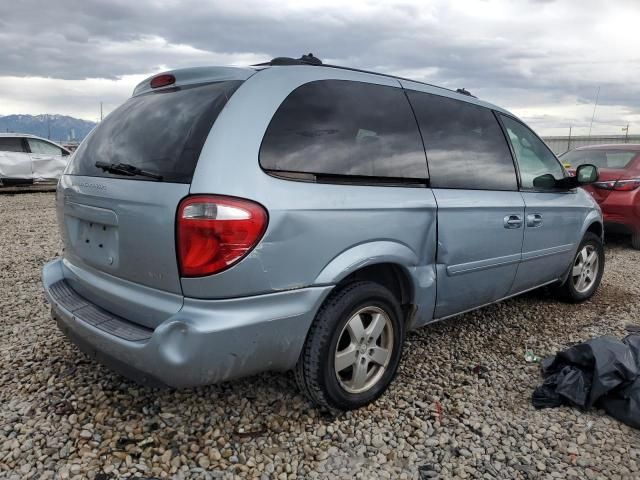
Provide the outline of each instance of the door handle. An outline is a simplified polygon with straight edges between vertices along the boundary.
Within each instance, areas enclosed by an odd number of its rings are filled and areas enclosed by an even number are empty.
[[[527,227],[533,227],[531,228],[539,227],[543,225],[543,221],[542,216],[541,214],[531,214],[527,215]]]
[[[517,215],[509,215],[504,217],[504,228],[511,229],[516,229],[521,227],[523,222],[521,216]]]

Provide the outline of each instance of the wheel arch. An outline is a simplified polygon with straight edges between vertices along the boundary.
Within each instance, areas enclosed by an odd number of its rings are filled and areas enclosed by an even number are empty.
[[[604,223],[602,217],[600,213],[594,210],[589,213],[586,218],[584,222],[580,237],[578,241],[578,245],[582,240],[582,239],[587,232],[593,233],[598,236],[602,240],[604,240]]]
[[[576,245],[575,251],[573,253],[574,258],[586,233],[592,233],[599,237],[603,243],[604,241],[604,223],[601,215],[597,211],[592,211],[587,217],[584,223],[584,225]],[[570,264],[567,270],[560,280],[562,284],[568,279],[572,264]]]
[[[602,223],[598,221],[595,221],[589,225],[586,231],[587,232],[593,233],[602,239],[604,235],[604,228]]]
[[[350,283],[362,280],[368,280],[379,284],[390,290],[402,306],[413,304],[414,294],[413,283],[409,274],[406,269],[396,263],[385,262],[371,264],[358,269],[343,278],[336,286],[336,289]]]
[[[419,258],[413,250],[401,243],[390,241],[376,241],[358,245],[343,252],[337,256],[321,271],[316,280],[316,284],[334,284],[334,292],[352,282],[366,280],[375,282],[387,288],[398,300],[404,316],[407,329],[414,328],[418,317],[424,316],[426,319],[418,323],[425,323],[432,316],[433,304],[435,300],[435,270],[432,264],[419,266]]]
[[[355,280],[365,280],[376,281],[391,290],[397,297],[401,304],[414,302],[415,296],[415,283],[411,272],[419,262],[418,256],[410,248],[403,244],[391,241],[376,241],[358,245],[342,252],[328,263],[313,282],[318,285],[329,284],[340,286]]]

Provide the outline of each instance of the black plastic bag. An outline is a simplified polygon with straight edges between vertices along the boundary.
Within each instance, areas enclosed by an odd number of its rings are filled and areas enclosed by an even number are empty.
[[[640,378],[637,378],[632,384],[623,389],[613,392],[601,404],[602,408],[610,415],[615,418],[632,427],[640,429]]]
[[[640,428],[640,334],[633,334],[620,341],[612,337],[604,336],[574,346],[542,361],[542,374],[545,380],[533,393],[532,402],[535,408],[545,408],[570,405],[586,409],[596,405],[604,409],[608,414],[633,427]]]

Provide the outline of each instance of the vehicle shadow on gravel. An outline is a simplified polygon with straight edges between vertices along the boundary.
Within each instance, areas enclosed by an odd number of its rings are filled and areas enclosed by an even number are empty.
[[[56,377],[66,396],[77,397],[79,384],[89,395],[75,401],[74,412],[83,412],[84,420],[90,421],[93,414],[100,419],[115,418],[148,426],[149,430],[168,435],[182,424],[218,425],[230,438],[243,439],[281,433],[288,428],[296,429],[300,423],[315,424],[331,422],[334,417],[318,410],[299,393],[292,373],[265,373],[246,378],[193,389],[160,389],[139,385],[112,371],[84,355],[62,338],[64,355],[58,357]],[[541,289],[517,298],[451,319],[429,325],[408,334],[399,376],[388,394],[382,397],[376,405],[347,415],[359,416],[384,404],[390,405],[403,397],[402,392],[409,388],[415,392],[418,385],[437,384],[439,380],[447,379],[447,387],[456,386],[451,380],[458,378],[464,386],[479,376],[487,377],[504,361],[522,363],[525,346],[537,337],[549,334],[547,323],[534,321],[548,308],[570,313],[575,306],[559,303],[548,290]],[[416,400],[430,399],[418,393]],[[123,432],[141,434],[148,431],[144,428],[137,432]],[[477,366],[482,373],[472,373]],[[537,347],[535,339],[530,347]],[[101,402],[95,402],[96,393]],[[440,392],[446,398],[447,391]]]

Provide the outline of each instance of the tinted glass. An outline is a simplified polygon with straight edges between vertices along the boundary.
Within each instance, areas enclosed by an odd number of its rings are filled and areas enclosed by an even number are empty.
[[[551,174],[557,181],[565,177],[564,170],[562,166],[555,156],[542,140],[537,137],[530,129],[523,124],[507,116],[501,116],[502,120],[515,153],[519,168],[522,188],[529,189],[534,188],[534,179],[543,175]]]
[[[517,190],[517,179],[512,158],[503,133],[492,111],[483,107],[453,99],[410,90],[408,94],[415,111],[425,144],[430,175],[430,183],[433,188],[477,189],[492,190]]]
[[[24,152],[23,146],[21,138],[0,137],[0,151],[9,152]]]
[[[583,164],[592,164],[600,168],[625,169],[640,152],[635,151],[627,151],[616,149],[609,150],[597,149],[590,150],[586,149],[584,150],[573,150],[561,156],[561,161],[574,169]]]
[[[107,173],[95,166],[96,161],[111,163],[125,163],[164,176],[164,181],[190,183],[202,147],[212,125],[228,98],[241,82],[219,82],[196,87],[172,89],[152,92],[131,98],[104,119],[85,140],[78,149],[67,172],[68,174],[107,177],[117,177],[117,174]],[[127,177],[145,181],[144,176]]]
[[[425,156],[418,129],[409,104],[402,90],[397,88],[350,81],[324,80],[305,84],[290,94],[276,112],[265,134],[260,153],[260,164],[265,170],[285,172],[407,179],[425,179],[427,175]]]
[[[31,153],[38,154],[47,155],[62,156],[62,150],[58,147],[50,143],[41,140],[28,138],[27,140]]]

